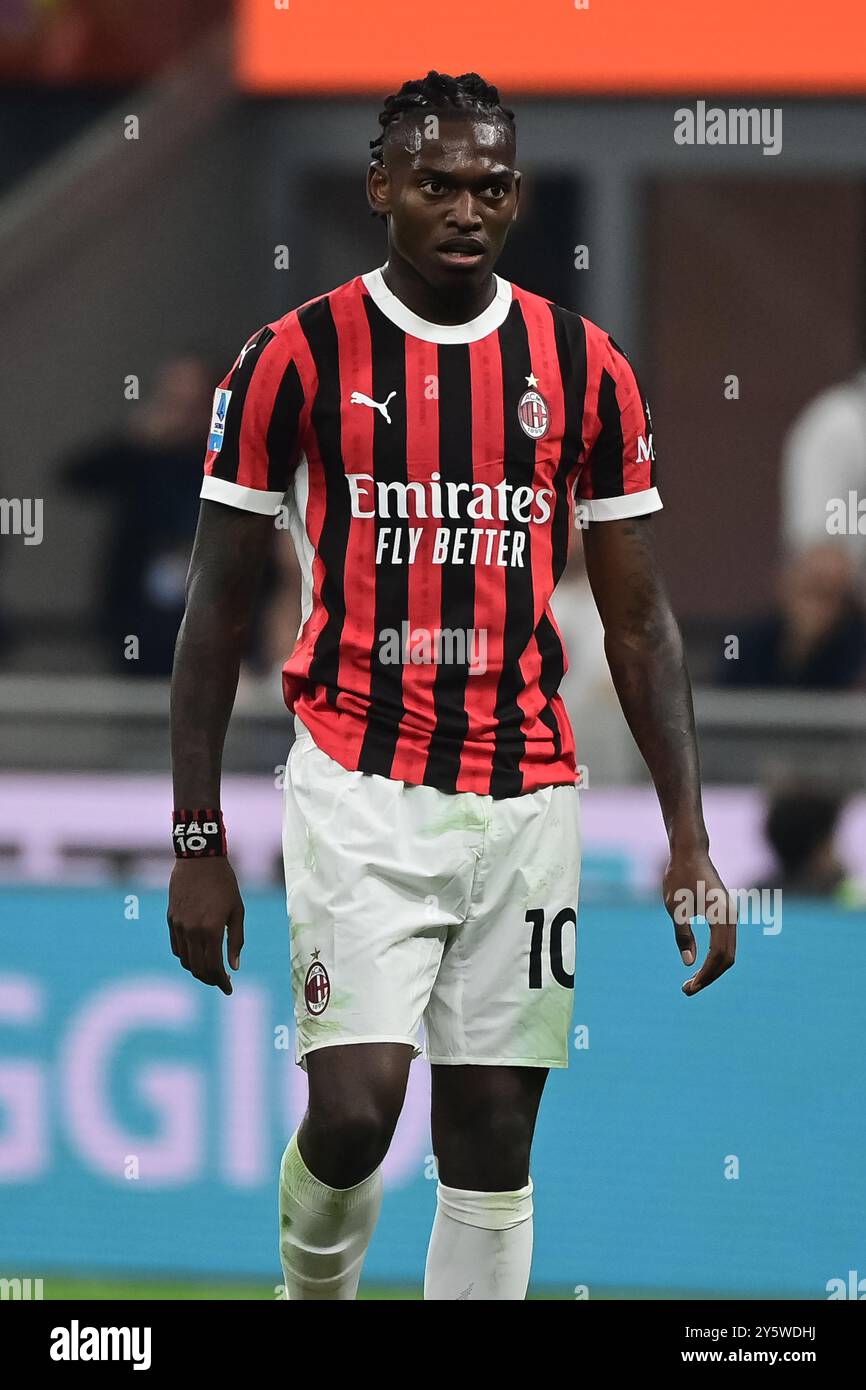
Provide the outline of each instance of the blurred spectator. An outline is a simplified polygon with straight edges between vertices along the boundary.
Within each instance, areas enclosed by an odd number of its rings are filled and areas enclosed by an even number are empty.
[[[780,574],[778,608],[769,617],[732,630],[738,638],[738,653],[722,661],[719,676],[721,683],[746,687],[765,687],[837,690],[855,687],[866,672],[866,618],[856,590],[855,567],[849,549],[839,542],[825,540],[789,557]]]
[[[140,5],[136,0],[4,0],[0,7],[0,76],[5,80],[32,80],[123,83],[139,81],[154,72],[200,37],[210,24],[226,17],[232,0],[171,0],[171,4]]]
[[[777,792],[770,800],[764,827],[766,838],[773,851],[777,867],[769,879],[758,886],[779,888],[794,895],[825,898],[846,906],[862,906],[866,900],[866,886],[850,876],[836,845],[836,830],[845,799],[840,796],[803,785]]]
[[[61,481],[82,495],[107,501],[112,515],[98,615],[99,630],[105,641],[110,665],[119,672],[132,675],[167,675],[171,671],[174,643],[184,607],[184,585],[197,518],[206,439],[215,379],[212,369],[200,358],[187,354],[169,360],[160,368],[152,397],[139,408],[128,431],[85,448],[66,461],[61,470]],[[132,635],[139,639],[138,659],[125,658],[125,641]]]
[[[791,550],[827,541],[828,503],[848,504],[849,494],[854,492],[858,500],[866,500],[866,370],[865,366],[849,380],[824,391],[808,404],[791,426],[784,442],[781,481],[782,527],[784,541]],[[865,507],[861,527],[851,524],[843,534],[856,565],[866,567],[866,511]]]

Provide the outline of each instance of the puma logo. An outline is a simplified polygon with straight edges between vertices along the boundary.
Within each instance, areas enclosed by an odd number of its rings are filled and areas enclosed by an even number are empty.
[[[239,369],[248,353],[258,344],[259,333],[254,338],[244,346],[237,360],[236,367]]]
[[[387,407],[391,399],[397,394],[396,391],[392,391],[383,403],[376,402],[364,393],[357,391],[353,391],[350,398],[350,403],[355,404],[362,404],[376,409],[381,412],[387,422],[392,423]]]

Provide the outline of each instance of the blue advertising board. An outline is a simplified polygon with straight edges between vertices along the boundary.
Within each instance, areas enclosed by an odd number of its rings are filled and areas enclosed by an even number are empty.
[[[779,926],[742,925],[735,969],[691,1000],[681,993],[683,969],[665,912],[654,902],[583,904],[579,921],[573,1044],[568,1070],[550,1073],[534,1145],[535,1225],[533,1285],[593,1297],[606,1291],[827,1298],[842,1280],[853,1296],[866,1297],[866,1108],[864,1102],[863,1000],[866,995],[865,914],[787,901]],[[278,892],[247,895],[246,947],[231,999],[192,980],[170,953],[161,891],[7,888],[0,893],[3,951],[0,966],[0,1276],[76,1271],[278,1278],[276,1180],[280,1154],[305,1109],[306,1075],[294,1063],[285,900]],[[420,1285],[435,1201],[427,1063],[414,1062],[404,1112],[385,1166],[385,1202],[365,1268],[366,1280]]]

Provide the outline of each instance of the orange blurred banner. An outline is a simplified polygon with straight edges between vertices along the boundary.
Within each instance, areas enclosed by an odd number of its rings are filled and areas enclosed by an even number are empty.
[[[473,69],[508,94],[515,92],[624,94],[657,92],[764,91],[855,93],[866,91],[866,5],[860,0],[678,0],[435,0],[430,4],[400,0],[238,0],[237,75],[243,88],[259,93],[386,92],[432,68],[455,75]]]

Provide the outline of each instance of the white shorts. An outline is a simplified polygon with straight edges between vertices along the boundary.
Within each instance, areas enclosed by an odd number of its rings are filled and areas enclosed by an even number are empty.
[[[579,793],[574,785],[553,786],[503,800],[467,791],[454,794],[344,768],[319,748],[296,716],[297,739],[290,752],[285,777],[283,833],[296,1031],[295,1060],[305,1069],[305,1053],[327,1046],[378,1041],[406,1042],[433,1064],[517,1065],[567,1067],[573,1002],[580,853]]]

